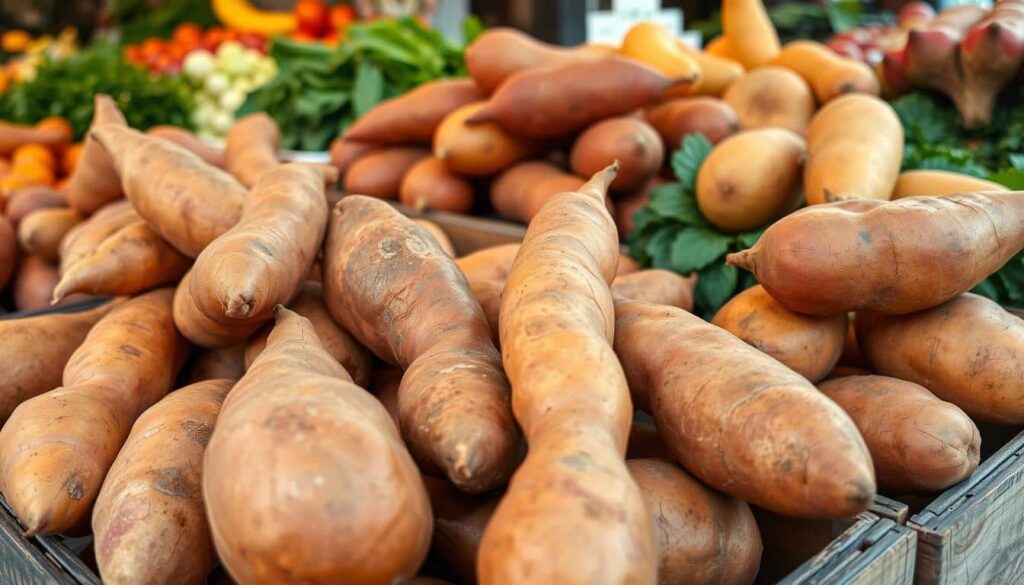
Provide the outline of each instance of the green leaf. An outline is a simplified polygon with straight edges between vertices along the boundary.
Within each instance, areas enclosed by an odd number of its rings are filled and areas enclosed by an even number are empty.
[[[729,248],[732,238],[716,231],[704,228],[685,228],[675,236],[672,246],[670,262],[673,270],[682,274],[687,274],[693,271],[700,270],[722,257]]]
[[[992,181],[1000,184],[1012,190],[1024,190],[1024,170],[1015,169],[1013,170],[1006,170],[992,174],[987,178]]]
[[[657,268],[671,269],[671,264],[672,244],[675,234],[673,230],[667,229],[656,232],[646,245],[645,250],[650,257],[651,261],[651,265]]]
[[[664,218],[671,218],[690,225],[704,226],[708,224],[699,211],[692,193],[687,192],[680,183],[670,183],[656,188],[651,192],[649,204],[645,208]]]
[[[380,68],[370,62],[363,62],[358,65],[353,92],[353,106],[357,116],[361,116],[380,102],[383,96],[383,78]]]
[[[683,188],[691,192],[695,191],[697,173],[703,162],[711,151],[713,146],[701,133],[687,134],[682,140],[680,149],[674,152],[671,159],[672,169]]]
[[[738,280],[738,269],[723,263],[716,263],[700,271],[695,290],[695,301],[697,306],[705,316],[711,316],[735,294]]]
[[[479,18],[474,15],[472,15],[462,20],[461,27],[464,41],[467,45],[471,43],[484,32],[485,28]]]
[[[830,2],[826,1],[825,6],[825,11],[831,27],[833,31],[840,32],[855,28],[860,27],[861,4],[857,1],[852,1]]]
[[[903,126],[910,141],[925,143],[945,143],[959,136],[959,120],[957,112],[947,101],[940,103],[930,95],[922,92],[916,92],[899,98],[891,103]]]
[[[1007,156],[1007,162],[1012,169],[1019,170],[1024,170],[1024,154],[1016,153],[1008,153]]]
[[[974,287],[971,292],[980,295],[998,302],[1004,302],[1004,295],[1001,294],[998,286],[994,283],[991,277],[983,281]]]
[[[757,242],[769,226],[765,226],[761,228],[750,232],[741,233],[737,235],[736,239],[738,246],[737,251],[753,247]]]

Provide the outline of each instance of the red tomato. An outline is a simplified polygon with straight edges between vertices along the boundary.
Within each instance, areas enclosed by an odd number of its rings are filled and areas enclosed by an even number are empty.
[[[316,42],[318,38],[301,30],[297,30],[289,35],[289,37],[292,40],[300,42]]]
[[[161,54],[164,49],[164,43],[161,39],[151,38],[146,40],[141,44],[139,49],[142,57],[148,60],[153,56]]]
[[[298,0],[295,5],[294,11],[297,21],[298,27],[298,31],[314,37],[319,37],[327,31],[330,23],[330,16],[329,11],[325,3],[321,0]]]
[[[244,47],[256,50],[263,50],[265,47],[266,41],[264,37],[256,33],[243,33],[239,40]]]
[[[341,32],[348,26],[357,20],[357,16],[353,8],[348,4],[333,6],[330,10],[330,22],[331,28],[335,31]]]
[[[140,49],[137,45],[129,45],[124,48],[124,57],[127,62],[133,64],[141,64],[144,60],[142,57]]]
[[[216,50],[225,39],[226,31],[221,28],[212,28],[207,30],[202,39],[202,44],[204,48],[212,52]]]
[[[202,39],[203,34],[201,29],[196,24],[190,23],[183,23],[176,28],[173,34],[172,38],[175,43],[192,48],[198,46]]]
[[[322,44],[329,47],[336,47],[340,42],[341,38],[337,31],[332,30],[325,35],[319,39]]]

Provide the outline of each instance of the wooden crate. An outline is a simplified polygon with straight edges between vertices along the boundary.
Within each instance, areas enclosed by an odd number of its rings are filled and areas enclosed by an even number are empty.
[[[39,585],[43,584],[76,585],[100,585],[100,579],[78,556],[91,539],[66,539],[59,537],[40,536],[29,538],[23,536],[23,528],[14,517],[5,500],[0,495],[0,583],[12,585]]]

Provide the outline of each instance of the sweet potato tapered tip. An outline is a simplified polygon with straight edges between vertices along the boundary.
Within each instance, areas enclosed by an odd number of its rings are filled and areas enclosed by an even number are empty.
[[[726,263],[727,265],[753,272],[755,264],[754,258],[748,249],[735,253],[731,253],[726,256]]]
[[[603,202],[608,191],[609,186],[617,176],[620,166],[619,160],[615,160],[609,165],[594,175],[578,189],[579,193],[584,194]]]
[[[468,125],[474,125],[486,123],[495,122],[496,118],[496,114],[493,107],[489,104],[485,104],[474,114],[466,119],[464,123]]]

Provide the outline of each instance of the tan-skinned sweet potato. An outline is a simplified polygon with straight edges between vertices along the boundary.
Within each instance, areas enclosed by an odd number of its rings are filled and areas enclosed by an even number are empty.
[[[25,526],[27,534],[53,534],[67,532],[88,521],[88,515],[106,474],[139,415],[167,393],[186,354],[186,345],[175,329],[171,316],[172,289],[160,289],[132,299],[115,307],[94,326],[82,344],[70,358],[64,370],[62,386],[24,402],[15,410],[0,432],[0,486],[9,504]]]
[[[790,310],[815,315],[831,315],[859,309],[890,313],[907,313],[937,306],[980,283],[1024,247],[1024,192],[908,198],[893,202],[853,201],[814,206],[787,216],[769,227],[753,248],[727,256],[727,263],[751,271],[767,291]]]
[[[410,168],[402,179],[399,191],[399,202],[417,212],[428,209],[458,213],[467,213],[472,209],[474,198],[473,186],[461,176],[450,170],[444,161],[434,156],[430,156],[420,160]]]
[[[481,249],[456,259],[456,264],[470,282],[489,280],[504,282],[507,278],[517,253],[522,245],[518,243],[508,243]],[[620,254],[616,269],[616,277],[635,272],[639,270],[639,266],[630,257]]]
[[[323,349],[309,321],[281,306],[266,347],[226,399],[205,454],[202,481],[208,519],[218,556],[236,581],[245,583],[302,582],[312,585],[393,583],[415,575],[429,548],[432,520],[430,505],[417,468],[404,447],[395,426],[377,399],[354,384],[345,369]],[[316,518],[321,529],[310,531],[310,519]]]
[[[127,128],[106,124],[90,131],[86,142],[96,141],[109,153],[121,179],[123,190],[137,212],[157,233],[185,255],[194,258],[212,241],[228,230],[238,221],[247,192],[241,184],[225,171],[207,164],[195,154],[169,141],[148,136]]]
[[[18,253],[17,238],[16,232],[10,221],[5,217],[0,217],[0,289],[3,289],[14,274],[15,270]]]
[[[6,157],[20,146],[27,144],[39,144],[51,148],[64,146],[70,141],[70,137],[62,130],[58,128],[42,128],[35,126],[17,124],[0,120],[0,156]]]
[[[480,305],[486,317],[491,334],[491,338],[496,347],[500,348],[499,323],[500,313],[501,295],[504,288],[504,281],[488,280],[469,280],[470,289],[474,297]]]
[[[413,221],[427,232],[434,238],[445,253],[454,258],[456,254],[454,246],[447,234],[439,225],[430,220],[421,218],[414,218]]]
[[[533,141],[516,137],[504,131],[495,123],[466,124],[466,121],[487,105],[487,101],[478,101],[463,106],[449,114],[440,124],[433,140],[433,151],[435,156],[443,161],[448,168],[457,173],[468,176],[486,176],[499,172],[538,149],[538,144]]]
[[[878,95],[880,90],[878,78],[869,66],[856,60],[839,55],[823,44],[809,40],[797,40],[786,44],[772,61],[773,65],[788,68],[803,78],[812,89],[818,102],[824,104],[830,100],[847,93],[859,93]]]
[[[738,294],[718,310],[712,322],[761,351],[776,359],[813,383],[823,380],[835,367],[843,350],[848,330],[848,322],[846,313],[829,316],[812,316],[792,312],[770,296],[762,286],[756,285]]]
[[[545,203],[559,193],[578,189],[586,180],[563,170],[557,166],[545,161],[527,161],[515,165],[504,171],[492,184],[490,196],[492,204],[499,215],[508,220],[529,223]]]
[[[56,208],[52,209],[41,209],[33,212],[27,216],[18,224],[18,239],[22,248],[26,253],[38,256],[52,263],[58,261],[61,241],[70,230],[84,219],[75,210],[68,208]]]
[[[614,329],[610,286],[618,259],[618,236],[605,204],[608,185],[615,179],[616,165],[611,165],[574,192],[562,193],[546,205],[530,224],[502,295],[500,325],[503,363],[513,389],[513,409],[529,445],[528,455],[517,471],[484,534],[476,569],[483,583],[650,583],[655,581],[658,558],[653,525],[642,497],[623,462],[633,410],[624,375],[611,347]]]
[[[603,120],[587,128],[575,141],[570,154],[570,165],[575,175],[590,176],[617,160],[621,169],[610,188],[617,192],[628,192],[639,188],[658,173],[664,162],[665,153],[661,137],[653,127],[643,120],[630,117],[618,117]]]
[[[430,143],[443,120],[458,109],[471,103],[486,99],[484,95],[471,79],[439,79],[424,84],[401,96],[382,102],[358,118],[342,135],[343,140],[375,144],[401,144]]]
[[[806,131],[816,107],[815,100],[810,87],[800,76],[785,68],[768,66],[758,68],[748,72],[725,91],[723,99],[736,113],[740,128],[746,130],[765,128],[782,128],[803,135]]]
[[[671,271],[659,269],[644,269],[632,273],[616,276],[611,285],[612,294],[625,299],[640,300],[657,304],[673,306],[688,311],[692,311],[694,290],[697,277],[695,273],[685,277]]]
[[[984,191],[1008,191],[1003,185],[971,176],[947,171],[935,170],[910,170],[900,174],[894,187],[892,195],[892,200],[918,196],[935,196]]]
[[[362,388],[367,388],[370,382],[372,365],[370,353],[333,320],[325,305],[321,283],[306,281],[302,286],[298,295],[289,305],[289,309],[304,317],[310,321],[324,349],[338,361],[349,373],[355,383]],[[244,368],[248,368],[265,348],[272,326],[269,324],[248,341],[245,347],[244,358]]]
[[[71,355],[78,347],[94,324],[113,307],[115,303],[106,303],[93,309],[70,313],[57,313],[17,319],[0,320],[0,352],[8,364],[0,373],[0,422],[6,421],[15,408],[24,401],[59,386],[61,382],[61,373]]]
[[[856,321],[857,339],[866,358],[876,372],[922,385],[938,397],[956,405],[977,421],[1019,425],[1024,419],[1024,390],[1019,381],[1024,375],[1024,368],[1017,358],[1024,350],[1024,322],[992,301],[974,294],[966,293],[932,309],[906,315],[886,315],[858,311]]]
[[[201,476],[203,453],[213,430],[222,402],[235,383],[232,379],[215,379],[197,383],[175,391],[144,412],[137,420],[109,472],[97,497],[92,519],[97,565],[103,582],[111,585],[144,583],[157,584],[203,585],[216,561],[201,493]]]
[[[356,161],[376,148],[374,145],[370,144],[345,140],[339,137],[332,142],[329,151],[330,161],[338,170],[343,180],[350,166]]]
[[[172,142],[194,153],[208,164],[220,168],[225,168],[225,152],[223,148],[206,142],[185,128],[169,125],[158,125],[148,129],[145,134]]]
[[[645,110],[645,119],[660,133],[667,149],[673,150],[679,147],[684,136],[693,133],[700,133],[711,142],[715,144],[739,130],[739,121],[735,110],[723,100],[711,97],[688,97],[666,101]]]
[[[856,424],[871,453],[879,486],[891,493],[928,492],[939,491],[963,480],[977,468],[979,462],[981,435],[972,420],[957,406],[939,399],[918,384],[882,376],[851,375],[823,382],[818,388],[843,408]]]
[[[374,149],[352,163],[344,174],[343,186],[346,193],[365,195],[388,200],[397,200],[402,180],[410,169],[417,163],[431,155],[430,151],[423,147],[412,147],[399,146]]]
[[[64,208],[68,207],[65,195],[61,192],[47,186],[29,187],[15,191],[8,199],[3,213],[16,227],[24,217],[37,210],[47,209]]]
[[[187,384],[193,384],[200,381],[223,379],[238,380],[245,373],[246,367],[245,357],[246,345],[240,344],[230,347],[203,350],[187,368],[184,379]]]
[[[273,118],[264,112],[258,112],[244,117],[235,122],[227,133],[224,151],[224,166],[227,171],[237,178],[239,182],[247,188],[253,188],[263,174],[279,165],[278,152],[281,142],[281,132]]]
[[[173,306],[173,311],[175,324],[188,339],[200,347],[213,349],[228,347],[243,343],[264,325],[264,321],[253,321],[246,323],[236,321],[227,323],[213,319],[200,310],[195,303],[190,291],[193,274],[191,270],[182,277],[175,291]]]
[[[681,465],[711,487],[778,513],[805,518],[836,518],[853,516],[869,507],[876,490],[870,455],[852,420],[834,403],[819,393],[806,379],[727,332],[679,309],[635,301],[620,301],[616,303],[616,349],[638,407],[652,415],[663,439]]]
[[[498,27],[487,30],[480,35],[466,48],[465,59],[467,70],[478,87],[486,94],[491,94],[509,78],[520,71],[538,68],[561,65],[595,59],[603,55],[581,48],[576,50],[543,43],[524,33],[514,29]]]
[[[12,287],[15,308],[20,311],[44,308],[50,306],[54,290],[59,280],[58,270],[54,265],[37,256],[24,256],[20,262]]]
[[[62,240],[59,249],[61,271],[63,272],[79,260],[93,253],[98,246],[111,235],[127,225],[141,219],[127,200],[119,200],[100,209],[87,219],[70,230]]]
[[[387,204],[373,198],[352,196],[344,198],[333,210],[324,251],[324,293],[328,308],[336,321],[378,357],[406,370],[399,393],[401,431],[419,464],[441,471],[463,491],[481,492],[504,484],[518,460],[520,443],[510,407],[508,383],[502,371],[499,356],[489,338],[485,315],[470,293],[464,276],[431,236]]]
[[[761,0],[723,0],[721,7],[721,14],[723,34],[728,46],[727,56],[734,58],[748,69],[764,65],[776,57],[780,50],[778,34]]]
[[[71,174],[66,191],[67,200],[69,205],[84,215],[90,215],[108,203],[123,196],[121,182],[108,152],[96,142],[86,140],[77,164]],[[94,111],[90,126],[90,132],[103,125],[110,124],[127,128],[127,122],[114,100],[105,94],[97,94],[94,98]]]

